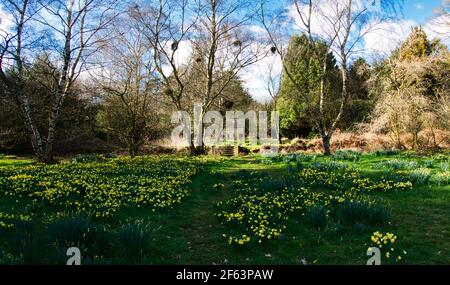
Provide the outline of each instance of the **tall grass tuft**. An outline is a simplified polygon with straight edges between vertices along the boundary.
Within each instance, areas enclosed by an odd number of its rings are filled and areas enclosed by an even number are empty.
[[[110,237],[105,226],[93,223],[89,217],[79,216],[69,218],[65,218],[48,225],[47,229],[47,233],[51,241],[58,247],[64,248],[66,249],[70,247],[78,247],[84,256],[93,256],[106,254],[108,252],[110,243]]]
[[[357,151],[347,150],[338,150],[333,154],[333,158],[339,160],[345,160],[354,162],[359,161],[362,155],[362,153]]]
[[[449,168],[449,163],[447,162],[441,162],[439,165],[440,170],[445,171],[443,172],[449,171],[450,167]]]
[[[450,185],[450,172],[446,171],[447,172],[441,172],[431,176],[430,179],[430,184],[440,186],[445,186]]]
[[[132,222],[134,223],[124,225],[120,228],[117,234],[118,241],[123,249],[123,255],[128,261],[141,263],[145,258],[154,237],[154,230],[150,224],[139,221]]]
[[[411,180],[415,185],[422,186],[428,184],[429,180],[431,176],[431,170],[426,168],[418,168],[420,169],[412,170],[409,174],[409,176]]]
[[[415,161],[407,160],[393,159],[395,160],[390,160],[383,163],[384,166],[393,170],[409,170],[413,169],[418,168],[419,164]]]
[[[372,204],[366,201],[346,201],[338,211],[338,217],[341,223],[345,225],[350,226],[357,224],[372,225],[384,225],[388,220],[390,216],[389,211],[383,207],[384,206]]]
[[[14,227],[14,231],[11,237],[10,242],[13,246],[15,256],[20,256],[20,258],[24,264],[39,264],[43,259],[43,253],[42,249],[43,239],[39,234],[35,232],[33,225],[31,221],[17,221]]]
[[[435,163],[434,159],[427,159],[429,160],[425,160],[423,164],[425,168],[433,168]]]
[[[328,216],[327,209],[324,207],[320,205],[316,205],[316,206],[311,207],[306,210],[304,216],[305,222],[312,227],[316,229],[323,229],[327,226],[328,222]]]

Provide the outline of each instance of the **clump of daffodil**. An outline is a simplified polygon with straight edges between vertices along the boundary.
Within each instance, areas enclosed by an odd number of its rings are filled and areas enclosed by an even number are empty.
[[[11,196],[22,200],[19,202],[24,204],[21,208],[25,210],[43,206],[59,211],[69,211],[90,214],[96,217],[103,218],[114,216],[119,210],[127,208],[147,208],[153,211],[160,209],[170,209],[178,205],[189,195],[192,178],[202,166],[204,162],[200,160],[175,159],[167,156],[156,157],[150,156],[148,157],[110,159],[106,162],[96,163],[67,163],[56,165],[37,165],[16,169],[5,170],[0,175],[4,195]]]
[[[385,233],[380,232],[376,231],[371,236],[369,249],[373,247],[379,248],[381,252],[388,264],[393,262],[398,263],[403,262],[407,254],[406,250],[402,249],[398,244],[398,237],[394,234],[389,232]]]

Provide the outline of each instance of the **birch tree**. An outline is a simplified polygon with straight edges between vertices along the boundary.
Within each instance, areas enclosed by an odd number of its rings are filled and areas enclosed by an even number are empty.
[[[35,43],[31,41],[27,41],[28,36],[32,37],[27,29],[37,12],[39,12],[39,8],[41,2],[30,0],[5,0],[1,2],[3,10],[11,17],[11,27],[7,30],[2,30],[0,34],[2,37],[0,45],[0,78],[8,94],[14,97],[19,106],[27,129],[30,135],[32,146],[37,156],[39,161],[45,161],[44,144],[41,134],[37,127],[28,96],[24,90],[24,75],[26,64],[26,52],[30,49],[35,47]]]
[[[13,19],[12,32],[8,32],[3,37],[0,53],[0,64],[1,68],[0,75],[4,83],[17,98],[18,103],[23,114],[25,124],[30,133],[31,142],[36,155],[39,161],[48,163],[53,162],[53,147],[55,139],[57,122],[60,115],[60,111],[65,98],[86,66],[87,59],[96,51],[95,47],[98,40],[95,35],[106,28],[115,15],[116,0],[70,0],[66,1],[60,0],[47,1],[27,0],[4,0],[2,4]],[[54,78],[56,87],[53,91],[53,99],[48,121],[48,127],[46,133],[36,127],[33,111],[30,105],[28,95],[22,91],[24,67],[42,50],[46,50],[57,64],[58,76]],[[15,80],[8,79],[8,71],[4,70],[7,62],[11,64],[10,72]]]
[[[313,119],[323,142],[324,154],[331,155],[331,139],[337,127],[343,116],[349,100],[348,83],[348,65],[353,55],[363,52],[362,39],[377,28],[381,22],[386,19],[386,14],[382,12],[395,7],[395,1],[382,1],[383,5],[378,10],[363,3],[370,4],[371,1],[343,0],[333,0],[329,1],[319,0],[291,0],[289,8],[295,12],[290,15],[294,27],[293,31],[305,33],[312,44],[312,50],[314,57],[322,64],[322,71],[320,75],[320,87],[317,96],[319,97],[317,109],[317,114]],[[338,112],[328,124],[325,119],[327,115],[325,110],[326,102],[330,98],[326,92],[326,75],[329,68],[327,64],[327,56],[329,52],[333,52],[339,61],[342,85],[340,99],[333,104],[338,104]],[[277,40],[276,28],[283,17],[268,12],[267,3],[261,1],[260,19],[277,53],[284,59],[286,52],[285,41]],[[283,73],[295,84],[296,79],[283,62]],[[326,45],[327,52],[319,53],[315,45]],[[305,91],[300,89],[300,93]]]

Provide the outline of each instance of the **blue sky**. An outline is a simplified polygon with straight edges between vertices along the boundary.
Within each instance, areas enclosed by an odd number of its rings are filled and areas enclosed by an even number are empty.
[[[442,4],[442,0],[403,0],[402,10],[397,14],[397,18],[387,22],[380,26],[380,31],[367,34],[364,38],[364,49],[368,57],[372,56],[377,59],[383,57],[388,56],[392,50],[399,46],[409,34],[412,28],[420,24],[431,39],[438,38],[450,47],[450,38],[441,36],[449,33],[448,26],[438,25],[431,20],[433,16],[433,10]],[[243,80],[246,87],[254,98],[263,101],[271,99],[264,87],[266,83],[264,81],[267,76],[268,66],[276,73],[281,72],[281,60],[275,56],[266,58],[243,71],[240,75]],[[267,0],[267,4],[272,8],[282,8],[286,5],[291,5],[290,0]],[[183,48],[183,43],[180,43],[179,58],[188,58],[190,53],[189,45]],[[8,25],[4,20],[2,24],[0,21],[0,27]],[[0,19],[3,17],[0,9]],[[446,15],[446,19],[450,16]]]
[[[439,6],[443,2],[440,0],[404,0],[403,12],[404,18],[409,20],[413,20],[420,24],[425,24],[433,14],[433,9]]]

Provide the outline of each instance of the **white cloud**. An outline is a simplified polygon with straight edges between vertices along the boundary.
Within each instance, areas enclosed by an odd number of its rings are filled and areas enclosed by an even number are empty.
[[[378,26],[374,29],[364,37],[364,44],[365,54],[369,56],[387,56],[405,40],[408,36],[413,28],[418,24],[412,20],[392,20],[390,21],[386,21],[377,25]]]
[[[449,46],[450,46],[450,16],[449,14],[445,14],[437,17],[431,20],[423,26],[424,30],[427,34],[430,39],[441,39],[443,43]]]
[[[3,36],[5,36],[5,33],[11,29],[13,23],[11,17],[4,12],[1,6],[0,7],[0,37]]]
[[[191,42],[187,40],[183,40],[178,43],[178,46],[174,57],[175,63],[177,66],[181,66],[188,63],[192,53],[192,46]],[[163,70],[166,75],[171,74],[172,70],[172,69],[169,65],[165,65],[164,67],[163,65]],[[169,54],[171,54],[171,49],[170,51],[171,45],[172,43],[166,43],[168,55]]]
[[[418,10],[422,10],[426,7],[425,6],[423,2],[419,2],[414,4],[414,8],[416,8]]]
[[[244,83],[245,88],[247,89],[254,99],[260,102],[268,102],[271,98],[266,86],[268,80],[271,76],[275,77],[280,75],[282,70],[282,65],[281,58],[276,54],[274,55],[270,55],[266,57],[260,61],[248,67],[241,71],[240,76]]]

